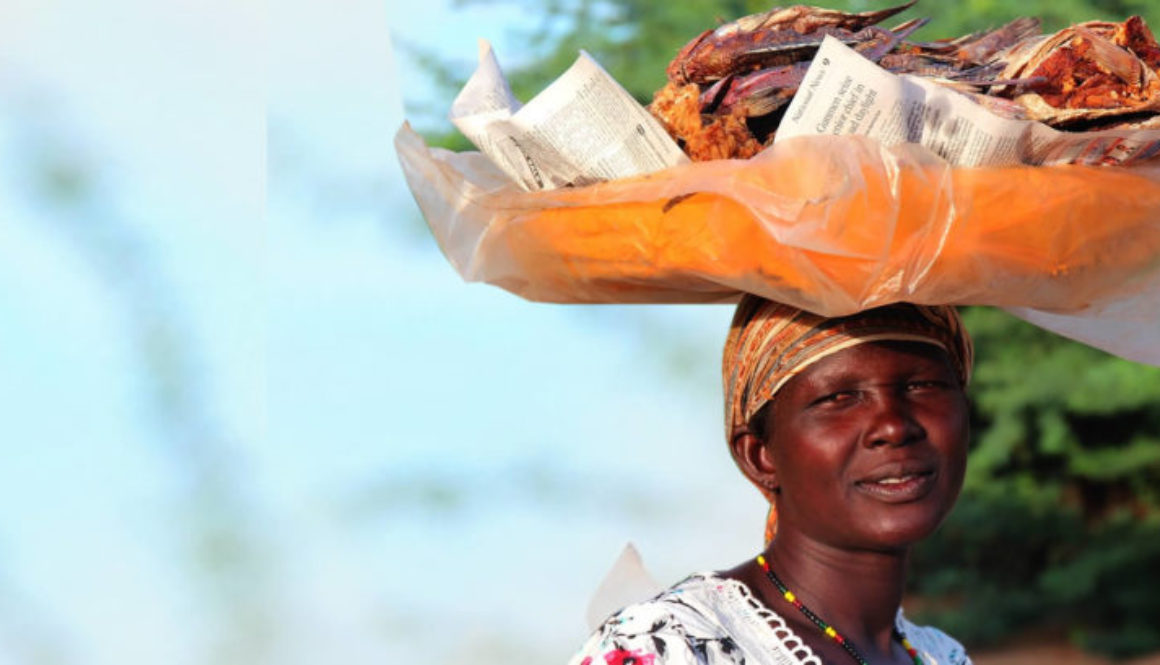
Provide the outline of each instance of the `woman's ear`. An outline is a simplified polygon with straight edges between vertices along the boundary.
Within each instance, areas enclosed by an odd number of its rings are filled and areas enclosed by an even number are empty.
[[[770,493],[776,492],[779,488],[779,482],[775,463],[768,442],[760,438],[751,430],[747,427],[739,427],[734,430],[730,443],[731,452],[737,465],[749,480]]]

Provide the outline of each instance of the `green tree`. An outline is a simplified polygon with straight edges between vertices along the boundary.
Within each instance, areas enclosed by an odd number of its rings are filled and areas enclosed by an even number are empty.
[[[1064,339],[991,308],[972,308],[965,319],[976,340],[977,358],[972,394],[975,438],[963,499],[939,534],[915,551],[913,589],[929,602],[927,617],[972,644],[989,644],[1024,629],[1055,630],[1087,648],[1115,656],[1128,656],[1160,649],[1160,634],[1155,627],[1160,611],[1160,597],[1151,591],[1160,581],[1160,369],[1138,365]]]

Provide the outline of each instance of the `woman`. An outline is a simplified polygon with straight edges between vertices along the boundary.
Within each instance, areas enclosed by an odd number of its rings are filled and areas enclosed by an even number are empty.
[[[831,319],[748,295],[739,304],[725,348],[723,373],[731,454],[742,472],[772,502],[763,553],[727,571],[693,575],[650,601],[626,607],[609,618],[571,661],[572,665],[768,664],[921,663],[928,665],[959,665],[970,662],[961,645],[935,628],[914,626],[902,616],[900,607],[910,546],[931,534],[951,510],[963,482],[968,434],[967,386],[972,358],[971,342],[953,308],[900,304]]]

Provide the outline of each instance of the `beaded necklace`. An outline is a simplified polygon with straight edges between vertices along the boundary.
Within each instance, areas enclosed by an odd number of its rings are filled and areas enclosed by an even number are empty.
[[[853,644],[839,633],[835,629],[802,603],[785,585],[774,573],[763,555],[758,555],[757,561],[770,580],[786,600],[796,607],[828,637],[836,642],[860,665],[869,665],[865,658],[858,651]],[[916,665],[923,665],[923,661],[916,650],[896,626],[892,635],[903,647]]]

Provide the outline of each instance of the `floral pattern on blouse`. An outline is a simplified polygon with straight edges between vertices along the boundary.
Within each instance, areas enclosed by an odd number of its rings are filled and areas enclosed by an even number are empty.
[[[590,637],[568,665],[822,665],[822,661],[785,623],[781,617],[764,606],[743,583],[709,573],[693,575],[648,601],[627,606],[607,619]],[[905,619],[900,612],[897,621],[900,628],[919,652],[925,665],[972,665],[962,645],[937,629],[916,626]]]

